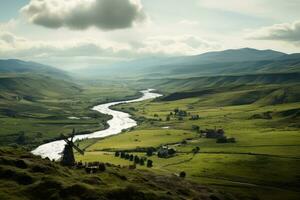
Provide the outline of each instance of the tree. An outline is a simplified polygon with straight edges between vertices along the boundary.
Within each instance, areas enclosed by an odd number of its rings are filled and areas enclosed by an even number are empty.
[[[148,148],[147,149],[147,153],[146,151],[147,156],[152,156],[154,151],[156,150],[152,147]]]
[[[121,158],[125,158],[125,152],[121,152]]]
[[[179,111],[179,109],[177,108],[175,109],[174,110],[175,115],[177,115],[177,114]]]
[[[142,165],[143,167],[144,163],[144,159],[141,158],[140,161],[140,165]]]
[[[140,158],[136,155],[134,158],[134,161],[137,165],[140,161]]]
[[[196,147],[192,150],[193,154],[196,154],[200,152],[200,148],[198,146]]]
[[[167,114],[166,121],[170,121],[170,116],[168,115]]]
[[[133,154],[131,154],[129,160],[132,161],[134,160],[134,158]]]
[[[147,167],[150,168],[153,166],[153,161],[148,159],[147,162]]]
[[[200,130],[200,126],[196,125],[192,125],[192,130],[196,131],[197,132],[201,131]]]
[[[186,173],[183,171],[182,172],[181,171],[179,175],[181,178],[185,178],[186,177]]]
[[[120,152],[116,151],[115,153],[115,157],[119,157],[120,156]]]
[[[125,155],[125,159],[128,160],[130,159],[130,156],[127,152]]]
[[[169,149],[168,150],[168,155],[174,155],[176,153],[175,149],[171,148]]]

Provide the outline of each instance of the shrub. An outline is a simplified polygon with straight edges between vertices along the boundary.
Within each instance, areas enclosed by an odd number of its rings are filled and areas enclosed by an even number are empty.
[[[148,147],[150,148],[147,148],[147,154],[146,152],[147,156],[152,156],[155,150],[156,149],[152,147]]]
[[[148,159],[147,162],[147,167],[150,168],[153,166],[153,161]]]
[[[20,133],[19,131],[19,135],[16,139],[16,143],[20,145],[22,145],[26,144],[26,139],[25,132],[21,131]]]
[[[115,153],[115,157],[119,157],[120,156],[120,152],[116,151]]]
[[[186,173],[183,171],[182,172],[181,171],[179,175],[181,178],[185,178],[186,177]]]
[[[24,160],[18,160],[15,162],[15,166],[18,168],[25,169],[28,167]]]
[[[197,125],[192,125],[192,130],[199,132],[200,131],[200,127]]]
[[[144,159],[140,159],[140,165],[142,165],[143,167],[144,163]]]
[[[99,166],[99,170],[102,172],[106,170],[106,167],[104,163],[100,163]]]
[[[136,155],[134,158],[134,161],[137,165],[140,161],[140,158]]]
[[[194,153],[195,154],[199,153],[200,149],[198,146],[196,147],[191,151]]]
[[[132,161],[133,161],[134,157],[133,154],[131,154],[129,160]]]
[[[166,117],[166,121],[170,121],[170,117],[169,115]]]
[[[121,152],[121,158],[125,158],[125,152]]]

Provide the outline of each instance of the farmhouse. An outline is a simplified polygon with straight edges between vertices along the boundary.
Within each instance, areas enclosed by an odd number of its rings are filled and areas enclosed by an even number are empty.
[[[157,152],[157,156],[161,158],[168,158],[172,156],[176,153],[176,150],[174,148],[170,148],[167,146],[163,146],[159,148]]]

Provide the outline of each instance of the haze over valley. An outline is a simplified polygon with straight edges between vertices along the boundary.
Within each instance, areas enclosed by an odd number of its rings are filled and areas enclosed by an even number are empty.
[[[48,200],[151,199],[255,200],[299,200],[300,174],[300,18],[299,12],[300,4],[298,0],[276,1],[272,0],[223,0],[190,0],[177,2],[170,0],[72,0],[68,1],[50,0],[28,0],[12,1],[4,0],[0,9],[0,200]]]

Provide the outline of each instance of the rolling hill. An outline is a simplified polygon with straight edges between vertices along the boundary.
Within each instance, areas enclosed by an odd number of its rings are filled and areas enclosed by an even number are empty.
[[[79,86],[73,83],[69,75],[65,72],[56,68],[32,62],[25,62],[25,61],[10,59],[12,60],[0,60],[0,93],[1,91],[0,99],[15,100],[19,100],[24,98],[28,100],[40,99],[44,98],[66,96],[80,91]]]
[[[300,59],[299,54],[287,54],[271,50],[259,50],[247,48],[242,49],[228,50],[216,52],[210,52],[193,56],[189,56],[165,58],[156,57],[136,60],[128,62],[117,63],[113,65],[104,67],[94,67],[85,69],[80,72],[83,74],[92,76],[109,77],[117,77],[121,78],[128,77],[134,78],[139,77],[139,78],[154,77],[158,78],[173,77],[209,76],[224,75],[239,75],[253,73],[261,74],[262,73],[296,72],[300,72]]]
[[[49,66],[33,62],[28,62],[20,60],[14,59],[10,59],[8,60],[0,60],[0,74],[6,73],[7,74],[13,74],[17,73],[18,74],[23,73],[36,74],[46,76],[50,76],[54,78],[62,78],[67,79],[65,78],[70,78],[68,74],[65,72],[56,68]]]

